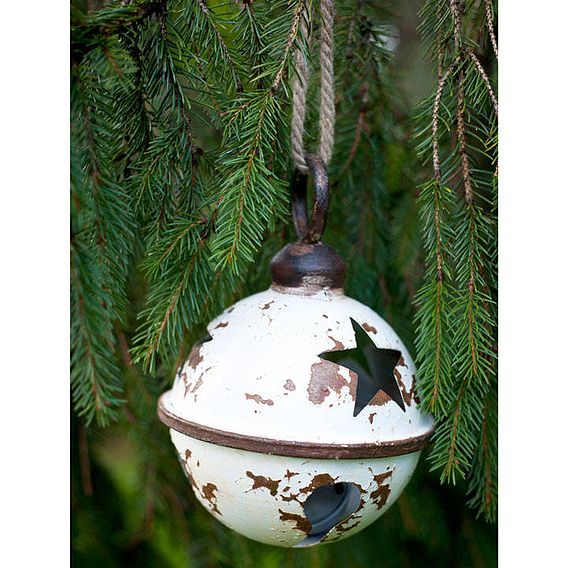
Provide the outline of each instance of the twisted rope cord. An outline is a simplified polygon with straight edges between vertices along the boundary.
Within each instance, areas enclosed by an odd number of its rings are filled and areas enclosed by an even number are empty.
[[[308,167],[305,160],[305,153],[303,143],[303,138],[306,107],[306,94],[308,86],[309,70],[306,57],[299,46],[294,53],[294,66],[296,73],[292,86],[292,112],[291,135],[291,144],[293,160],[298,170],[305,175],[308,171]],[[300,22],[299,29],[300,36],[304,38],[309,46],[308,27],[308,8],[306,3]]]
[[[332,156],[334,140],[335,113],[333,61],[333,24],[335,12],[333,0],[321,0],[321,26],[320,59],[321,86],[320,91],[320,131],[319,156],[327,167]],[[291,128],[291,141],[293,160],[297,169],[304,174],[308,173],[308,167],[305,160],[305,153],[303,139],[306,108],[306,98],[309,76],[309,69],[306,58],[299,46],[295,53],[294,60],[296,72],[292,87],[293,95],[292,123]],[[307,6],[301,20],[299,30],[303,37],[308,38],[308,11]]]
[[[334,83],[333,64],[333,32],[334,8],[333,0],[321,0],[321,16],[322,20],[321,33],[320,61],[321,71],[321,92],[320,115],[320,149],[319,154],[326,167],[329,163],[333,150],[335,118]]]

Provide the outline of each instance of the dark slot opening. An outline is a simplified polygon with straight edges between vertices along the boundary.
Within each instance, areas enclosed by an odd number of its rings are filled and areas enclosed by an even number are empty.
[[[294,546],[299,547],[306,547],[319,543],[333,528],[353,514],[359,506],[361,498],[361,492],[355,484],[347,482],[341,482],[318,487],[307,499],[303,506],[307,518],[310,522],[312,527],[309,536]]]

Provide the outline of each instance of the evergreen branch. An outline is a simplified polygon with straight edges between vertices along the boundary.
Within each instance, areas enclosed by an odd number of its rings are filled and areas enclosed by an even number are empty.
[[[196,157],[191,144],[192,136],[185,120],[182,123],[167,129],[150,141],[146,149],[133,169],[133,175],[130,182],[130,187],[137,211],[152,230],[152,235],[156,236],[163,224],[186,208],[181,205],[187,203],[200,192],[199,184],[195,183],[188,184],[187,179],[194,180],[194,170],[197,165]]]
[[[72,60],[75,65],[79,65],[86,54],[93,49],[105,44],[109,40],[123,33],[159,12],[161,1],[152,0],[138,2],[125,6],[114,6],[102,9],[91,15],[84,15],[72,5],[71,12],[72,21],[71,36],[71,50]]]
[[[262,29],[267,25],[262,17],[263,12],[255,10],[253,6],[253,2],[247,0],[242,3],[242,8],[239,13],[237,24],[235,28],[235,45],[240,46],[239,50],[244,61],[249,62],[250,68],[254,73],[262,64],[262,54],[266,47],[266,42],[262,34]],[[262,83],[257,86],[263,88]]]
[[[76,242],[71,246],[71,291],[72,295],[71,308],[72,317],[71,336],[71,383],[75,409],[79,416],[84,416],[88,425],[95,419],[100,426],[106,425],[117,417],[116,406],[123,402],[117,396],[122,391],[114,356],[111,310],[106,309],[108,304],[112,305],[112,299],[105,286],[98,264],[87,247]]]
[[[71,374],[74,402],[78,413],[85,416],[88,423],[95,419],[100,424],[106,424],[117,416],[115,408],[121,401],[117,396],[121,391],[121,379],[115,359],[114,323],[123,319],[126,300],[125,288],[132,248],[133,232],[133,220],[127,196],[120,182],[125,162],[116,158],[124,133],[121,122],[115,122],[115,101],[124,98],[125,94],[133,86],[132,77],[137,71],[130,57],[115,38],[106,40],[104,45],[91,49],[84,57],[81,64],[73,66],[72,97],[72,234],[71,265],[72,285]]]
[[[205,223],[201,220],[179,220],[172,223],[164,232],[149,252],[145,266],[153,284],[150,290],[148,300],[149,307],[142,313],[144,321],[135,340],[138,345],[133,352],[135,361],[141,363],[150,373],[156,370],[156,354],[161,351],[168,357],[176,350],[185,327],[197,322],[202,312],[200,299],[196,296],[208,290],[211,277],[208,252],[209,248],[209,240],[217,214],[216,208]]]
[[[219,211],[219,226],[213,245],[213,256],[218,272],[228,268],[238,277],[242,266],[251,262],[261,243],[264,231],[274,219],[274,215],[283,213],[284,184],[275,174],[273,166],[269,166],[280,145],[278,139],[285,127],[282,122],[281,105],[277,93],[284,72],[291,60],[291,49],[297,37],[299,24],[306,2],[299,0],[290,7],[284,15],[291,11],[291,19],[285,28],[277,17],[271,24],[273,28],[264,32],[272,36],[272,45],[284,44],[284,48],[278,53],[276,61],[259,75],[257,81],[270,72],[272,76],[270,89],[249,92],[237,99],[227,113],[224,143],[226,150],[220,157],[219,166],[222,182],[221,190],[225,196]],[[277,156],[277,162],[283,169],[283,159]]]
[[[434,222],[436,239],[436,291],[435,314],[435,336],[434,340],[435,350],[435,366],[433,382],[433,390],[429,405],[433,410],[437,406],[442,372],[441,365],[443,345],[445,338],[442,331],[443,323],[442,323],[444,276],[443,246],[441,232],[440,197],[439,193],[442,189],[441,182],[441,178],[438,171],[438,178],[436,188],[438,194],[435,198]]]
[[[495,374],[495,356],[493,349],[495,326],[494,301],[488,279],[492,281],[495,268],[494,242],[495,236],[491,214],[480,207],[487,199],[481,191],[493,191],[492,174],[476,164],[480,158],[493,160],[496,146],[493,142],[491,113],[485,112],[488,104],[497,115],[497,101],[487,75],[464,34],[463,17],[475,22],[476,14],[468,14],[465,4],[450,0],[445,8],[440,1],[428,1],[422,13],[422,29],[434,48],[438,69],[438,81],[435,93],[422,107],[433,109],[429,118],[426,109],[418,114],[418,152],[422,157],[431,153],[434,179],[423,187],[420,199],[427,259],[426,279],[417,295],[417,358],[419,365],[419,382],[424,406],[433,412],[437,420],[433,448],[429,458],[433,470],[439,470],[441,481],[455,483],[457,478],[469,477],[470,503],[485,511],[489,519],[494,508],[493,469],[497,455],[489,451],[490,427],[486,408],[488,391]],[[462,201],[458,193],[446,187],[447,182],[459,183],[464,191]],[[441,158],[442,149],[448,148],[447,157]],[[440,393],[441,399],[435,405],[435,393]]]
[[[135,69],[132,78],[130,88],[124,89],[115,99],[114,115],[116,130],[123,133],[122,141],[117,144],[117,151],[114,158],[126,164],[125,169],[125,174],[130,175],[130,166],[132,162],[146,146],[150,138],[151,132],[151,122],[146,105],[146,99],[145,88],[142,77],[142,58],[139,47],[139,41],[141,33],[140,26],[136,26],[121,36],[121,41],[133,62]]]
[[[463,425],[470,400],[465,398],[467,382],[463,382],[454,402],[452,413],[447,418],[449,428],[447,432],[438,426],[437,434],[434,438],[434,448],[430,460],[436,464],[443,455],[443,464],[440,478],[442,482],[449,481],[456,484],[456,474],[465,477],[473,451],[473,446]],[[434,469],[440,468],[435,465]]]
[[[457,265],[456,279],[457,293],[453,320],[456,324],[453,368],[458,371],[453,388],[458,394],[441,419],[431,458],[435,469],[441,469],[441,481],[450,480],[455,483],[456,474],[464,477],[469,470],[474,451],[473,437],[478,430],[481,421],[479,405],[486,392],[489,369],[481,369],[479,354],[488,352],[483,340],[488,338],[483,328],[491,325],[488,315],[481,303],[484,299],[477,290],[484,286],[480,274],[480,268],[483,264],[482,257],[483,236],[479,232],[478,224],[483,223],[473,202],[474,194],[470,161],[467,149],[465,115],[466,104],[464,84],[466,75],[461,64],[457,71],[456,131],[462,179],[465,195],[465,215],[458,228],[454,245]],[[461,15],[456,3],[452,0],[450,4],[454,22],[454,40],[460,61],[463,57]]]
[[[439,129],[440,107],[446,83],[457,64],[456,60],[442,73],[442,56],[438,60],[438,83],[434,99],[431,124],[431,145],[434,180],[423,188],[423,203],[430,199],[432,211],[424,220],[429,219],[433,222],[433,240],[431,244],[435,251],[432,261],[434,284],[425,284],[418,293],[417,299],[421,304],[416,317],[418,328],[418,346],[417,360],[421,370],[419,381],[424,406],[436,416],[440,416],[445,413],[449,396],[445,394],[447,386],[450,382],[450,352],[448,348],[450,324],[449,317],[449,289],[446,280],[450,275],[444,259],[447,253],[442,224],[443,211],[447,208],[447,197],[444,201],[444,195],[448,190],[444,188],[440,162]],[[432,231],[425,228],[425,238],[431,237]]]
[[[210,220],[202,219],[190,223],[177,235],[173,239],[159,258],[159,260],[154,264],[155,268],[161,267],[165,266],[170,256],[173,252],[179,246],[182,239],[187,238],[189,233],[199,227],[205,226],[205,234],[202,233],[202,240],[204,244],[204,237],[208,236],[214,224],[215,214],[212,214]],[[152,277],[152,272],[149,273]]]
[[[191,103],[181,78],[187,78],[185,58],[181,54],[186,48],[187,41],[179,30],[181,17],[178,9],[172,18],[164,6],[158,15],[158,20],[148,25],[146,43],[142,43],[142,54],[144,60],[143,79],[154,107],[155,127],[153,131],[154,135],[133,167],[133,174],[129,182],[129,187],[134,199],[136,209],[145,225],[144,232],[148,243],[158,238],[163,227],[180,213],[191,211],[192,206],[201,199],[201,186],[195,182],[199,151],[195,145],[192,129]],[[202,79],[193,75],[190,77],[200,83]]]
[[[450,311],[451,285],[449,281],[451,276],[445,259],[449,240],[449,227],[441,222],[448,206],[449,189],[443,187],[440,180],[435,179],[421,187],[421,200],[425,243],[428,247],[427,270],[427,279],[416,295],[416,302],[419,307],[416,315],[417,329],[417,359],[420,371],[418,383],[423,405],[436,416],[444,416],[450,396],[448,386],[451,382]]]
[[[254,253],[260,245],[264,230],[275,212],[282,211],[282,202],[284,194],[283,184],[266,165],[266,159],[272,151],[271,145],[278,135],[280,123],[276,119],[280,111],[280,106],[271,90],[249,94],[245,112],[241,111],[242,105],[237,108],[238,117],[229,119],[230,128],[226,144],[228,150],[221,156],[219,166],[224,173],[221,190],[225,196],[220,208],[219,227],[213,246],[213,257],[217,264],[217,270],[223,270],[229,266],[238,276],[241,262],[252,262]],[[231,137],[231,131],[239,132],[240,136],[237,140]]]
[[[183,122],[185,122],[186,127],[191,138],[190,128],[191,120],[188,111],[190,104],[187,98],[184,90],[177,76],[177,67],[179,63],[173,56],[170,47],[170,41],[168,31],[169,28],[175,31],[175,24],[169,20],[166,5],[165,3],[162,10],[159,13],[159,30],[163,48],[162,71],[167,76],[167,85],[172,84],[171,92],[173,99],[171,106],[173,111],[178,107]]]
[[[471,497],[468,504],[477,509],[478,515],[483,514],[486,520],[492,522],[496,521],[497,507],[497,403],[496,382],[492,381],[491,387],[485,398],[482,421],[478,445],[472,468],[472,474],[469,481],[468,493]]]
[[[219,64],[219,59],[221,59],[228,69],[237,92],[242,92],[243,86],[241,79],[237,71],[237,66],[216,24],[214,15],[208,8],[205,0],[194,0],[197,4],[200,10],[193,10],[192,13],[197,23],[198,28],[193,30],[191,36],[194,36],[197,41],[207,44],[214,43],[218,46],[218,50],[213,50],[213,53],[219,53],[220,57],[215,57],[213,62],[214,66]]]
[[[291,59],[291,50],[297,40],[299,29],[301,19],[308,13],[309,6],[307,0],[299,0],[296,4],[293,15],[290,31],[285,45],[283,51],[279,66],[272,82],[271,91],[275,92],[278,90],[288,63]]]

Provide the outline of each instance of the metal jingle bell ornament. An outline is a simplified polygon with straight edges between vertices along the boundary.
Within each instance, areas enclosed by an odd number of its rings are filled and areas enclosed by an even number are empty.
[[[314,182],[314,207],[310,223],[306,211],[307,176],[297,174],[293,186],[293,217],[300,241],[286,245],[271,261],[273,283],[269,289],[235,303],[207,326],[211,339],[194,346],[187,362],[179,369],[172,389],[160,397],[158,415],[168,428],[184,470],[198,500],[223,524],[252,539],[277,546],[300,547],[339,540],[362,530],[383,514],[396,500],[408,482],[433,429],[433,419],[418,409],[414,365],[406,348],[391,327],[370,308],[343,294],[345,264],[333,249],[319,241],[325,226],[328,202],[328,183],[325,167],[319,158],[307,157]]]

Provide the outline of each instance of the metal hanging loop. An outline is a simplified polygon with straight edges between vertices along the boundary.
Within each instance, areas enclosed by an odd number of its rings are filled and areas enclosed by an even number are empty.
[[[313,181],[314,201],[311,220],[309,220],[307,208],[307,189],[308,175],[295,171],[292,187],[292,212],[295,228],[300,241],[312,244],[320,241],[326,224],[329,201],[329,191],[327,170],[321,158],[315,155],[306,155],[306,162],[312,175]]]

